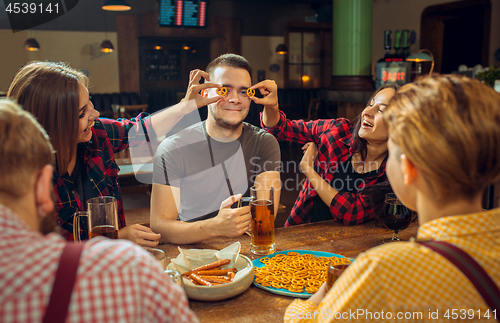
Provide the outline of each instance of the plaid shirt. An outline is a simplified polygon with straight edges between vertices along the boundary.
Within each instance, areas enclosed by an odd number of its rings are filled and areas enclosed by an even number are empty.
[[[95,120],[95,124],[92,130],[92,137],[90,141],[82,144],[85,146],[84,155],[77,158],[84,158],[85,167],[81,171],[85,171],[92,187],[93,197],[102,196],[114,196],[118,202],[118,215],[119,229],[126,226],[121,192],[118,182],[119,167],[115,162],[114,153],[124,150],[130,145],[143,145],[154,139],[154,132],[151,126],[150,118],[144,118],[147,114],[142,114],[130,120],[122,119],[117,120],[102,118]],[[54,190],[56,197],[56,210],[58,215],[57,222],[62,228],[61,233],[66,239],[73,240],[73,214],[79,210],[86,210],[86,204],[76,191],[72,178],[67,172],[62,176],[55,170],[53,176]],[[86,225],[81,222],[81,227],[84,232],[84,236],[88,236]]]
[[[272,128],[268,128],[263,125],[261,113],[261,126],[281,141],[292,141],[304,144],[308,142],[314,142],[318,149],[318,156],[315,163],[319,174],[325,181],[331,185],[338,167],[349,159],[354,152],[351,146],[353,126],[349,120],[342,118],[326,120],[316,120],[305,122],[303,120],[293,121],[287,119],[284,113],[280,110],[280,119],[277,125]],[[358,189],[355,193],[340,191],[334,197],[329,208],[333,219],[346,225],[353,225],[366,222],[374,218],[374,210],[368,198],[363,192],[362,185],[365,189],[377,183],[387,181],[386,172],[385,172],[387,156],[382,163],[376,176],[369,176],[359,183]],[[308,212],[313,208],[314,198],[317,194],[307,178],[285,224],[287,226],[311,222]]]
[[[67,322],[198,322],[196,316],[189,308],[185,294],[163,272],[162,266],[141,248],[127,241],[121,240],[114,240],[98,237],[86,242],[80,260],[77,276],[68,311]],[[41,322],[45,314],[62,250],[67,242],[60,235],[53,233],[46,236],[32,230],[14,213],[0,204],[0,287],[0,322]]]

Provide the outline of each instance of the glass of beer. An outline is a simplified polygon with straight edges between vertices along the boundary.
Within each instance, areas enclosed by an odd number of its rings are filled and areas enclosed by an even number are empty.
[[[89,239],[94,237],[103,236],[112,239],[118,239],[118,215],[117,202],[116,198],[109,196],[102,197],[97,197],[87,200],[87,212],[82,211],[76,212],[74,216],[73,226],[74,240],[79,241],[81,240],[80,233],[80,218],[85,215],[88,222],[89,234]]]
[[[275,212],[274,207],[274,189],[270,186],[252,186],[250,189],[250,202],[252,219],[251,224],[251,243],[250,248],[251,252],[257,255],[266,255],[275,252],[274,229]]]
[[[166,260],[166,256],[164,251],[160,249],[148,247],[142,247],[146,250],[157,260],[159,261],[162,266],[163,269],[165,270],[167,266]]]
[[[182,289],[184,289],[183,279],[181,274],[178,271],[174,270],[165,270],[165,272],[174,282],[174,283]]]
[[[335,257],[331,259],[330,260],[327,273],[327,291],[329,291],[335,282],[349,265],[350,265],[351,261],[349,259],[345,258],[335,258]]]

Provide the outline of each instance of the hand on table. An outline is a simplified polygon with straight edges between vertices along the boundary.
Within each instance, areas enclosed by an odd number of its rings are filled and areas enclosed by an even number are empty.
[[[316,145],[312,142],[307,142],[302,148],[304,154],[300,163],[300,167],[302,172],[307,176],[307,173],[313,169],[314,163],[317,157],[318,151]]]
[[[119,230],[118,235],[120,239],[125,239],[133,242],[141,246],[150,247],[156,247],[159,243],[161,235],[153,232],[150,228],[143,226],[139,224],[135,224],[133,225],[127,226]]]
[[[238,237],[245,233],[246,231],[250,230],[251,219],[250,206],[245,206],[238,208],[231,208],[231,205],[239,200],[242,196],[241,194],[237,194],[228,198],[221,203],[221,207],[218,214],[215,219],[218,223],[217,227],[219,231],[219,236],[234,237]]]
[[[209,74],[204,71],[197,69],[190,71],[189,82],[185,97],[180,102],[186,102],[194,99],[198,108],[218,101],[222,96],[217,96],[210,98],[205,94],[208,88],[218,88],[222,87],[218,84],[212,83],[205,83],[199,84],[202,77],[209,82]]]
[[[263,98],[259,98],[255,96],[250,98],[256,103],[264,105],[264,106],[272,108],[277,110],[279,109],[278,100],[277,90],[278,88],[276,82],[272,80],[264,80],[252,86],[251,89],[258,89],[263,96]]]
[[[318,306],[321,301],[327,293],[327,286],[326,281],[315,294],[308,299],[311,302]]]

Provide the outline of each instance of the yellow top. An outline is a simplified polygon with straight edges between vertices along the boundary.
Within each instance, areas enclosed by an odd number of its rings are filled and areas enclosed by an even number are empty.
[[[284,322],[330,322],[338,320],[345,322],[473,322],[495,322],[495,316],[500,319],[500,314],[491,311],[468,279],[452,264],[442,256],[414,242],[393,242],[371,249],[359,255],[354,262],[335,283],[330,291],[317,307],[309,301],[294,300],[288,307],[285,314]],[[449,242],[465,251],[478,262],[498,286],[500,286],[500,208],[475,214],[444,217],[426,223],[419,228],[417,238],[423,240],[436,240]]]

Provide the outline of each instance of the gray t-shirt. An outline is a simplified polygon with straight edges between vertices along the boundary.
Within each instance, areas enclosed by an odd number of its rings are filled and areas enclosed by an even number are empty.
[[[221,142],[209,137],[205,128],[205,121],[195,124],[164,140],[158,148],[155,158],[153,177],[154,183],[180,188],[180,201],[179,218],[183,221],[194,221],[213,217],[217,215],[221,202],[230,196],[239,193],[247,195],[258,174],[268,171],[280,171],[281,158],[279,145],[274,137],[265,131],[247,123],[243,123],[243,130],[241,136],[236,140],[229,142]]]

